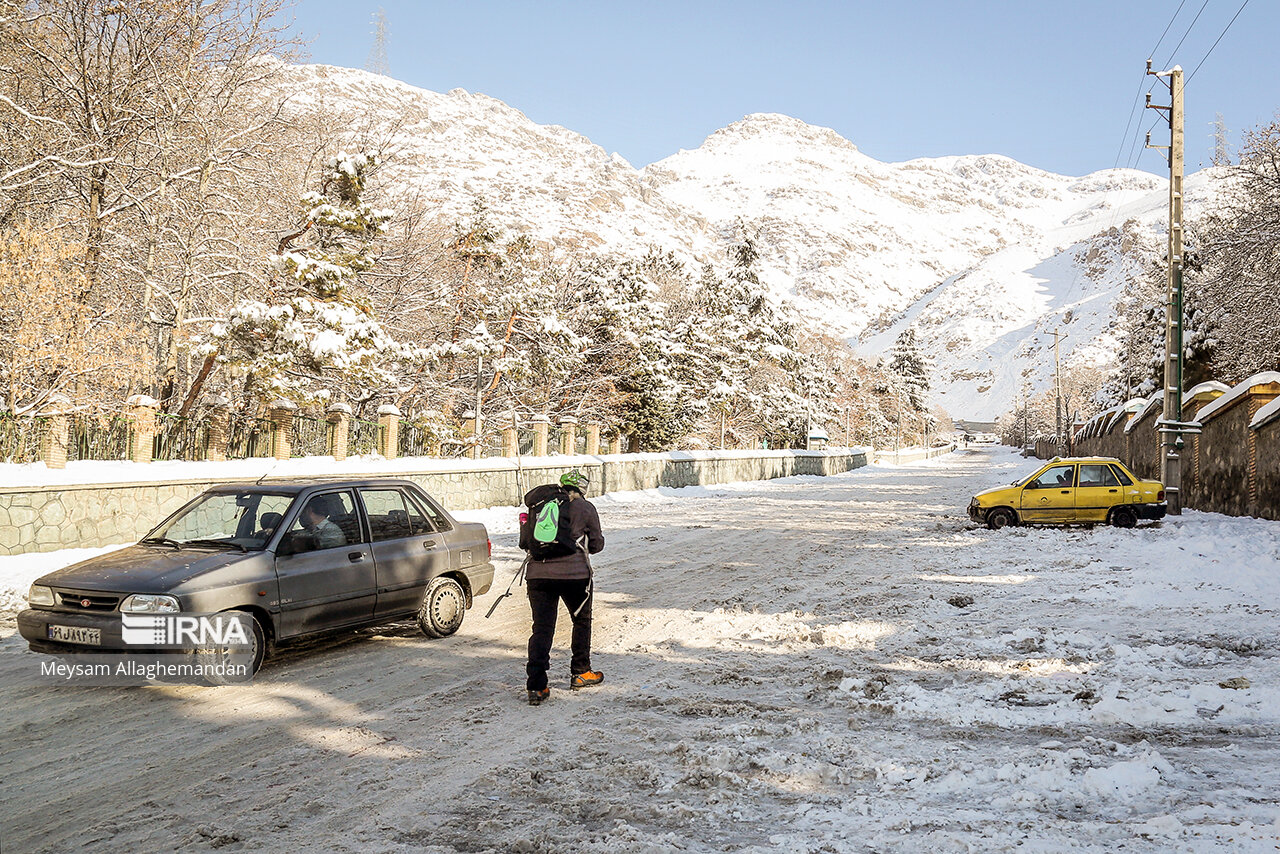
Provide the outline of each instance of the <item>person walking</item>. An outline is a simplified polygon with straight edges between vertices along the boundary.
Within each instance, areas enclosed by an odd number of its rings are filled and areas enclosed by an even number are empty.
[[[536,559],[533,535],[522,535],[521,546],[531,551],[526,570],[527,591],[532,612],[532,630],[528,645],[527,678],[526,686],[529,704],[537,706],[549,698],[548,671],[559,605],[563,601],[572,618],[570,689],[576,690],[602,684],[604,673],[592,669],[590,660],[592,619],[593,573],[589,555],[599,553],[605,545],[597,509],[584,496],[590,480],[581,471],[573,470],[560,477],[558,490],[553,487],[540,487],[531,494],[548,489],[549,498],[530,505],[530,512],[542,507],[537,516],[544,522],[554,515],[556,520],[551,524],[561,532],[555,539],[575,544],[568,553]]]

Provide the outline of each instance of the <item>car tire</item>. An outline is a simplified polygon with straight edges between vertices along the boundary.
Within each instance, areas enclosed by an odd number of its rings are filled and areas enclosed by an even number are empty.
[[[1112,510],[1110,524],[1119,528],[1131,528],[1135,527],[1137,520],[1136,514],[1131,508],[1125,507],[1119,507]]]
[[[988,527],[993,530],[998,530],[1005,527],[1017,524],[1017,518],[1013,511],[1007,508],[998,508],[993,510],[988,514],[986,522]]]
[[[245,655],[238,650],[231,650],[225,647],[202,650],[196,654],[200,662],[206,665],[236,663],[248,663],[250,677],[258,673],[268,653],[270,644],[267,633],[260,620],[251,612],[244,610],[234,610],[227,613],[240,614],[247,618],[250,627],[252,647],[245,662]],[[239,684],[249,681],[244,679],[226,678],[215,673],[203,677],[211,685]]]
[[[459,629],[465,616],[467,602],[465,593],[461,585],[453,578],[441,576],[432,580],[428,585],[416,618],[419,628],[427,637],[442,638],[453,634]]]

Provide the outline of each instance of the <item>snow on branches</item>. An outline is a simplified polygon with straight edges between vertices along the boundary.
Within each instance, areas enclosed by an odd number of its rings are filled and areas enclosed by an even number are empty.
[[[374,268],[373,242],[386,231],[392,212],[373,208],[361,199],[369,173],[379,163],[375,153],[343,153],[328,159],[319,192],[310,191],[300,196],[301,228],[283,239],[271,263],[278,278],[265,289],[277,298],[267,301],[248,299],[233,305],[225,321],[212,327],[204,349],[235,376],[245,377],[246,389],[305,402],[329,399],[331,386],[342,381],[358,395],[396,385],[395,363],[423,358],[420,350],[399,344],[378,322],[367,299],[353,288],[361,274]],[[309,241],[299,246],[293,245],[304,237]]]

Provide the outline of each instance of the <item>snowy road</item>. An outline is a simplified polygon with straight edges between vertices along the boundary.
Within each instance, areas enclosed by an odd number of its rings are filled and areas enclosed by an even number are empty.
[[[517,565],[513,529],[494,533],[499,578],[454,638],[430,642],[405,626],[331,640],[277,658],[248,688],[48,688],[3,694],[0,850],[417,852],[917,851],[1276,851],[1280,839],[1280,524],[1194,513],[1136,530],[987,530],[974,528],[962,512],[970,494],[1031,467],[1002,448],[917,465],[600,502],[608,545],[597,561],[596,666],[608,675],[604,687],[574,694],[554,687],[551,703],[532,709],[521,702],[528,605],[514,596],[488,621],[482,617]],[[32,657],[8,627],[0,644],[0,685],[11,685]],[[563,617],[552,664],[567,676],[567,621]],[[1252,686],[1233,690],[1218,684],[1241,676]]]

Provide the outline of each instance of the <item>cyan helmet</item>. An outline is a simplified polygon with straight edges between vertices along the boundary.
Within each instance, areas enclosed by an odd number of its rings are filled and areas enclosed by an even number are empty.
[[[565,473],[560,477],[559,482],[561,486],[568,488],[576,489],[584,494],[590,482],[588,477],[580,471],[575,469]]]

